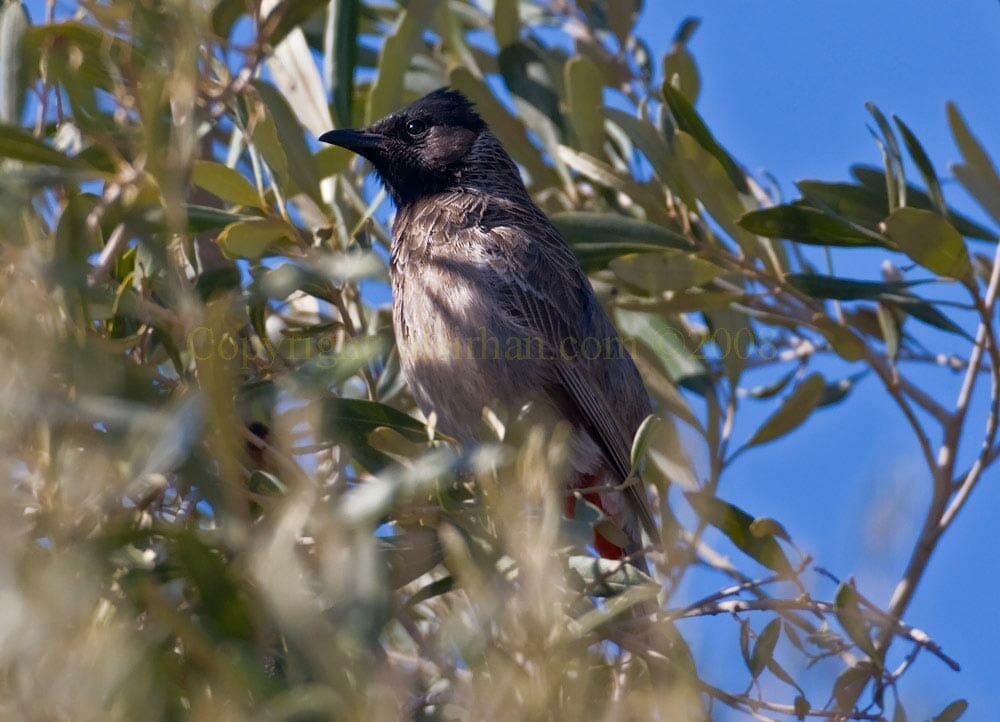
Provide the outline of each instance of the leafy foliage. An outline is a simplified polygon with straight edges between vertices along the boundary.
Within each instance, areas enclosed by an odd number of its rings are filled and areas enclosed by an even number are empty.
[[[1000,355],[994,329],[999,275],[995,230],[954,211],[928,155],[907,125],[871,107],[885,169],[855,166],[855,183],[801,181],[799,200],[778,204],[733,157],[696,109],[702,81],[688,43],[698,23],[685,20],[661,63],[632,31],[641,1],[468,0],[85,3],[30,25],[19,2],[0,3],[0,179],[3,381],[0,589],[0,708],[5,719],[710,719],[719,704],[770,718],[906,719],[897,697],[886,695],[921,651],[956,666],[928,635],[902,621],[935,546],[997,456]],[[489,416],[478,448],[459,450],[416,413],[394,355],[386,289],[389,212],[363,164],[313,138],[331,126],[362,125],[443,84],[465,91],[521,166],[530,191],[570,242],[634,351],[660,420],[644,424],[631,461],[654,487],[665,545],[649,551],[655,578],[586,553],[593,529],[608,520],[581,499],[571,520],[556,481],[569,453],[562,432]],[[864,377],[868,392],[891,395],[920,445],[934,487],[925,525],[895,595],[884,609],[849,582],[825,587],[783,526],[719,498],[727,468],[765,443],[793,444],[797,429],[850,394]],[[951,170],[992,221],[1000,224],[1000,177],[988,153],[952,105],[947,113],[963,159]],[[712,666],[687,647],[699,619],[722,612],[735,615],[733,658],[746,661],[746,689],[717,687]],[[971,467],[956,466],[973,395],[989,383],[990,414]],[[963,373],[962,393],[952,402],[907,380],[913,363]],[[882,278],[846,278],[835,271],[832,258],[861,248],[883,260]],[[809,688],[778,661],[792,658],[833,671]],[[686,578],[716,584],[719,573],[730,580],[717,594],[690,599]],[[941,721],[958,719],[967,704],[942,700]],[[913,161],[926,192],[905,177],[903,149]],[[748,432],[742,422],[748,405],[763,421]]]

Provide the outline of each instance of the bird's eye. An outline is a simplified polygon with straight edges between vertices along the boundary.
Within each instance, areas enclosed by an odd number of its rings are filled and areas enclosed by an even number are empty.
[[[412,137],[416,137],[424,133],[427,128],[426,124],[420,120],[415,119],[413,120],[409,120],[406,124],[406,133]]]

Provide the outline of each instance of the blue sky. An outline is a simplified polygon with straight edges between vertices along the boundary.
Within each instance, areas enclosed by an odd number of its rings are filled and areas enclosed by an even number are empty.
[[[872,122],[863,104],[871,99],[887,114],[898,114],[920,138],[945,181],[945,193],[952,205],[971,213],[975,208],[949,178],[948,165],[959,157],[946,124],[945,103],[952,99],[996,160],[1000,158],[1000,53],[1000,2],[979,0],[945,3],[852,0],[741,2],[715,0],[648,1],[638,30],[658,56],[669,47],[674,29],[688,15],[703,20],[690,45],[701,70],[702,88],[698,108],[719,140],[752,171],[767,170],[778,178],[787,197],[795,198],[795,179],[847,180],[851,163],[880,164],[880,155],[865,126]],[[841,578],[855,577],[862,591],[885,604],[906,562],[928,500],[928,480],[902,416],[873,379],[865,379],[842,405],[822,411],[782,442],[747,453],[725,478],[719,495],[757,515],[779,518],[804,550]],[[910,720],[928,719],[956,697],[970,700],[969,719],[988,719],[997,702],[996,671],[1000,666],[1000,627],[993,606],[1000,593],[1000,557],[994,545],[995,511],[1000,505],[1000,469],[991,469],[935,554],[906,619],[929,633],[964,666],[957,675],[926,654],[904,678],[901,689]],[[733,659],[735,637],[722,620],[702,630],[699,658],[710,663]],[[843,253],[835,257],[838,272],[877,279],[880,255]],[[949,372],[922,370],[912,376],[953,402],[958,379]],[[986,393],[979,393],[972,429],[981,430]],[[928,334],[927,343],[952,341]],[[976,243],[974,250],[989,252],[989,245]],[[762,414],[750,409],[750,422]],[[767,621],[754,619],[757,630]]]

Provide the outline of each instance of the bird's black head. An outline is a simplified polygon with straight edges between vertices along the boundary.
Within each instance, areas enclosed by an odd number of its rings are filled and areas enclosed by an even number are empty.
[[[404,109],[383,118],[364,130],[333,130],[321,135],[319,140],[352,150],[370,161],[398,207],[459,185],[470,160],[469,156],[477,139],[487,128],[466,97],[455,90],[439,89],[423,97]]]

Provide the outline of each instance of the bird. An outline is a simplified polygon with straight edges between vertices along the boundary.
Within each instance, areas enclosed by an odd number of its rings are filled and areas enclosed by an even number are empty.
[[[648,574],[643,531],[653,546],[661,543],[646,490],[632,468],[631,451],[633,436],[651,411],[651,401],[628,349],[600,304],[573,251],[543,211],[532,200],[514,161],[464,94],[442,87],[363,129],[335,129],[321,135],[318,140],[348,149],[367,160],[396,207],[389,257],[394,331],[403,374],[422,414],[436,416],[438,428],[463,445],[477,442],[485,408],[498,404],[512,409],[531,404],[571,426],[569,478],[565,479],[567,515],[572,517],[578,495],[599,507],[615,524],[617,532],[595,532],[594,549],[604,558],[625,560]]]

